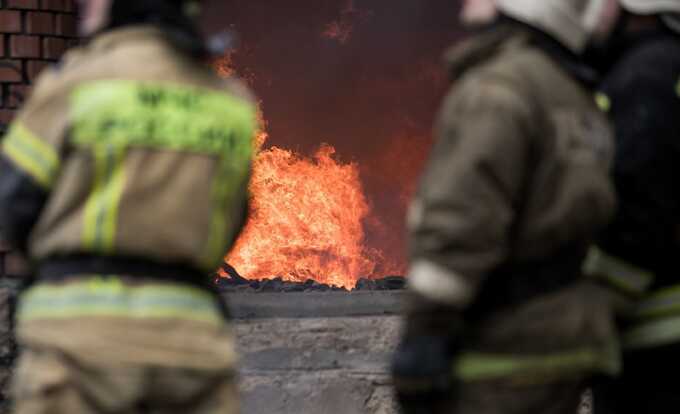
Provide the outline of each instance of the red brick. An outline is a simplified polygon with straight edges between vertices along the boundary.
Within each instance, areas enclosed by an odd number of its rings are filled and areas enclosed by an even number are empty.
[[[10,55],[14,58],[37,58],[41,57],[41,51],[40,38],[36,36],[14,35],[10,37]]]
[[[60,58],[66,49],[66,40],[59,38],[44,38],[43,41],[43,59],[49,59],[56,60]]]
[[[42,10],[48,10],[55,11],[66,12],[70,11],[66,0],[42,0]]]
[[[0,125],[7,125],[11,122],[14,117],[14,111],[8,110],[0,110]]]
[[[28,98],[31,90],[30,86],[17,84],[15,85],[9,85],[6,105],[10,108],[13,109],[19,108]]]
[[[63,14],[59,14],[56,18],[56,33],[60,35],[73,37],[77,36],[78,26],[76,17],[72,15]]]
[[[47,67],[49,63],[45,61],[36,60],[32,60],[27,62],[26,67],[27,74],[29,82],[33,82],[39,76],[40,72]]]
[[[65,2],[67,12],[76,12],[77,10],[76,1],[74,0],[66,0]]]
[[[37,0],[6,0],[6,5],[8,8],[27,9],[38,9],[39,5]]]
[[[53,15],[49,13],[35,12],[28,12],[26,18],[26,29],[29,34],[54,34],[54,20]]]
[[[0,82],[21,82],[23,79],[22,63],[19,61],[6,60],[2,60],[0,63]],[[8,67],[10,65],[13,67]]]
[[[22,28],[21,21],[21,12],[18,11],[0,10],[0,27],[3,33],[17,33],[21,32]]]

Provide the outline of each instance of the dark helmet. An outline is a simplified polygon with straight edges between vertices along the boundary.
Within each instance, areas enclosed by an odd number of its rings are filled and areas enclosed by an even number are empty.
[[[109,30],[125,26],[136,25],[153,25],[157,26],[167,33],[169,39],[179,48],[191,54],[205,56],[208,52],[205,42],[194,23],[200,9],[201,0],[112,0],[108,26],[103,30]]]
[[[127,0],[113,0],[110,13],[112,25],[118,25],[130,22],[136,23],[145,22],[153,23],[162,18],[166,18],[171,17],[175,19],[183,18],[186,19],[192,19],[196,16],[200,6],[201,0],[137,0],[133,1]]]

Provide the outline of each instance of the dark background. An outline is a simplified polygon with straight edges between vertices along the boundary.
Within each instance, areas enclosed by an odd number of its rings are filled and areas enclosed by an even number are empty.
[[[260,100],[270,137],[267,145],[276,145],[310,155],[323,141],[336,147],[338,160],[358,163],[364,187],[375,214],[366,224],[369,246],[382,248],[388,255],[403,260],[403,223],[405,210],[432,141],[431,131],[437,108],[449,84],[441,56],[462,35],[456,24],[458,0],[220,0],[206,6],[205,28],[210,32],[228,28],[240,38],[232,60],[239,74],[246,77]]]

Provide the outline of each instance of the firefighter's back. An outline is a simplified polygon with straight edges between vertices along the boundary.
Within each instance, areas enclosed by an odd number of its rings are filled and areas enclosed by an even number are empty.
[[[200,60],[178,47],[163,28],[144,25],[131,25],[99,35],[91,43],[68,54],[61,66],[42,75],[32,96],[13,125],[3,145],[3,156],[30,190],[20,194],[7,190],[17,201],[30,192],[36,215],[22,228],[16,219],[14,233],[28,235],[16,238],[36,264],[36,282],[22,294],[18,316],[18,339],[24,350],[15,381],[15,396],[18,413],[157,412],[232,413],[238,407],[233,377],[236,358],[231,330],[225,319],[224,307],[209,279],[243,225],[247,207],[247,190],[256,112],[248,90],[236,81],[221,81]]]

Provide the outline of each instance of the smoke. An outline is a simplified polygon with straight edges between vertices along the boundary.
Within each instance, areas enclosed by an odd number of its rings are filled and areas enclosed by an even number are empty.
[[[228,27],[239,35],[240,43],[232,58],[236,71],[249,75],[254,90],[261,102],[270,137],[269,144],[311,155],[323,142],[335,146],[339,160],[358,163],[363,184],[375,216],[365,224],[369,246],[379,248],[397,261],[405,262],[403,228],[405,210],[432,141],[431,130],[438,105],[447,88],[447,74],[441,62],[442,53],[462,35],[455,22],[459,2],[451,0],[300,0],[292,1],[256,0],[222,0],[211,6],[204,25],[209,32]]]

